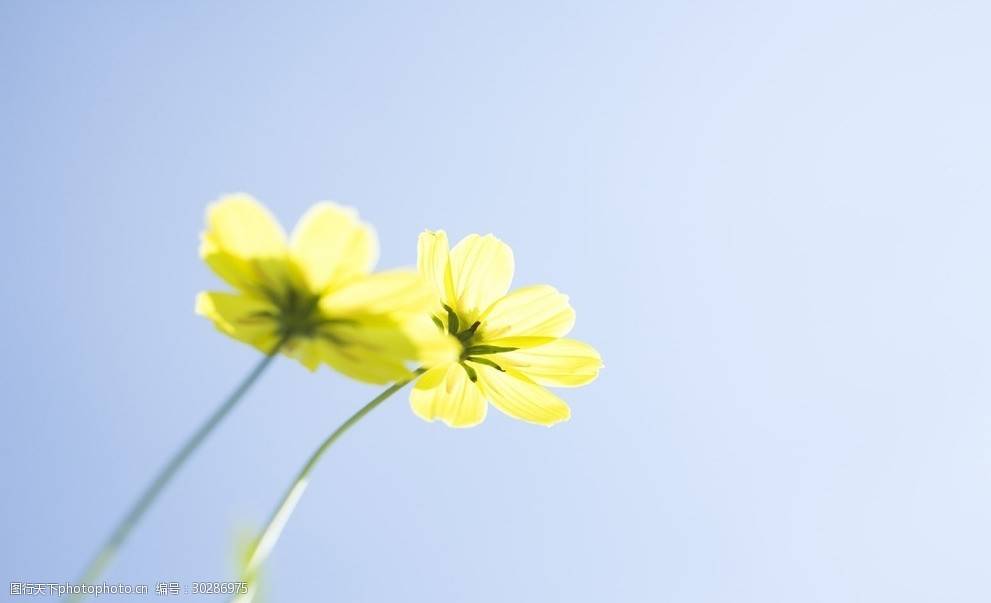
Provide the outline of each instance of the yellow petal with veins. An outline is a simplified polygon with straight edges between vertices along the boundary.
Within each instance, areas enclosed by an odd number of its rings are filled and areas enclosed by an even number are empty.
[[[481,423],[486,415],[487,407],[481,391],[475,383],[471,382],[463,368],[457,364],[448,365],[431,369],[418,379],[411,392],[410,399],[412,409],[416,415],[427,421],[441,420],[450,427],[470,427]]]
[[[275,308],[266,301],[237,293],[203,292],[196,297],[196,313],[210,319],[218,330],[236,339],[254,346],[264,353],[270,353],[278,342],[277,323],[272,317]]]
[[[483,236],[472,234],[461,240],[450,252],[450,263],[455,296],[457,300],[456,309],[460,317],[469,325],[475,320],[494,302],[506,294],[511,284],[514,271],[513,253],[509,246],[491,234]]]
[[[360,277],[338,289],[330,292],[321,299],[320,305],[324,313],[331,317],[359,314],[428,314],[436,302],[436,298],[431,286],[416,271],[394,270]]]
[[[238,194],[225,197],[207,207],[207,230],[201,235],[200,255],[216,274],[235,287],[242,290],[257,290],[258,285],[276,286],[285,269],[286,241],[284,232],[266,208],[248,195]]]
[[[380,355],[367,348],[336,345],[327,341],[323,341],[319,344],[321,352],[321,360],[336,370],[347,376],[363,382],[380,385],[410,378],[414,374],[406,366],[401,358]]]
[[[498,363],[505,368],[512,367],[533,381],[541,385],[559,387],[574,387],[584,385],[592,381],[597,377],[602,364],[600,355],[593,347],[585,343],[570,339],[557,339],[543,345],[499,354]]]
[[[568,301],[568,297],[547,285],[536,285],[515,290],[492,304],[481,318],[482,323],[478,331],[480,338],[487,343],[507,345],[503,340],[512,339],[513,347],[528,347],[547,343],[552,338],[559,338],[569,333],[575,322],[575,313]]]
[[[455,361],[460,353],[460,346],[455,338],[438,329],[429,316],[429,312],[437,303],[435,292],[421,275],[410,271],[391,271],[370,275],[356,280],[337,291],[332,292],[321,300],[321,311],[332,320],[355,321],[378,321],[399,332],[386,337],[396,354],[404,358],[417,361],[422,365],[428,367]]]
[[[435,297],[439,301],[437,305],[446,304],[452,308],[457,304],[451,270],[448,238],[444,231],[425,231],[418,236],[418,256],[417,265],[418,271],[434,288]]]
[[[409,378],[414,374],[409,365],[417,360],[419,353],[418,343],[404,331],[402,322],[391,317],[380,315],[352,315],[337,318],[321,327],[316,336],[325,342],[323,357],[330,365],[351,377],[364,381],[378,384]]]
[[[504,372],[485,365],[476,365],[478,376],[478,384],[488,400],[501,411],[514,418],[537,424],[549,426],[570,418],[570,409],[565,402],[543,387],[531,381],[526,376],[508,367]]]
[[[373,268],[378,256],[378,247],[376,235],[370,226],[360,221],[356,211],[330,202],[322,202],[314,205],[301,217],[292,234],[289,253],[312,291],[318,293],[344,284],[356,277],[365,275]]]

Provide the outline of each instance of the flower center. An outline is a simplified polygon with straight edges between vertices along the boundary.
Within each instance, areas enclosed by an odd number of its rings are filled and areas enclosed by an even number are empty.
[[[265,287],[263,293],[274,307],[274,311],[263,313],[276,322],[279,336],[287,339],[298,336],[309,337],[316,335],[318,327],[333,321],[322,315],[318,307],[320,296],[300,289],[290,284],[286,284],[280,291]]]
[[[477,372],[470,363],[484,364],[502,372],[506,371],[490,357],[500,353],[512,351],[519,348],[491,345],[485,344],[476,334],[482,322],[476,321],[466,328],[462,328],[465,322],[460,319],[456,311],[448,305],[443,305],[447,315],[447,332],[459,340],[462,350],[459,359],[459,363],[465,371],[472,382],[477,382]],[[444,329],[444,323],[440,318],[435,316],[434,321],[440,329]]]

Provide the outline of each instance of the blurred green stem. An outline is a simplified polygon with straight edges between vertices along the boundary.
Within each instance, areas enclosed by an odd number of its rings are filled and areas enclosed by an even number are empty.
[[[308,484],[310,474],[330,447],[346,432],[366,415],[424,371],[419,368],[411,378],[395,383],[361,408],[328,436],[312,454],[304,465],[272,514],[268,522],[255,541],[247,556],[247,560],[241,579],[249,584],[253,583],[255,574],[271,553]],[[251,603],[255,594],[252,588],[235,599],[236,603]]]
[[[195,431],[160,471],[135,502],[116,527],[102,547],[86,567],[77,584],[90,584],[100,576],[135,526],[157,497],[185,462],[215,428],[236,405],[269,365],[282,347],[285,342],[284,338],[262,359],[203,424]],[[69,601],[81,601],[85,595],[70,596]]]

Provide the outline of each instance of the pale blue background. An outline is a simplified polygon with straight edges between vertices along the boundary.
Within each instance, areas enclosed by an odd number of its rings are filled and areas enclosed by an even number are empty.
[[[990,10],[978,0],[963,2],[324,3],[247,6],[233,2],[4,2],[0,7],[0,198],[2,202],[2,548],[3,581],[71,580],[149,476],[257,359],[258,353],[218,334],[192,311],[195,292],[219,285],[195,254],[204,205],[224,191],[250,190],[290,225],[311,202],[330,198],[356,206],[380,231],[383,267],[414,264],[416,235],[425,228],[497,233],[516,249],[518,284],[550,282],[571,295],[579,317],[575,335],[599,347],[608,367],[591,387],[565,392],[575,418],[551,430],[511,421],[495,411],[480,428],[461,432],[420,422],[399,397],[366,419],[326,460],[270,562],[272,601],[365,601],[984,602],[991,600],[991,399]],[[262,521],[302,460],[324,435],[378,390],[280,360],[148,515],[107,578],[128,581],[227,579],[233,533]]]

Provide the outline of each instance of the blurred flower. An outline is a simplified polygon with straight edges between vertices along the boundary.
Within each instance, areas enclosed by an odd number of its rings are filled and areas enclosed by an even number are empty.
[[[570,409],[565,402],[542,386],[572,387],[587,384],[596,378],[602,365],[601,358],[595,349],[584,343],[564,337],[574,325],[575,315],[567,297],[548,285],[524,287],[507,294],[513,277],[514,265],[512,250],[495,236],[470,234],[450,250],[446,233],[426,231],[419,236],[418,267],[422,275],[434,285],[436,293],[433,320],[438,328],[456,337],[462,347],[458,360],[430,368],[417,380],[410,397],[413,411],[424,420],[440,420],[453,427],[469,427],[484,421],[488,401],[510,416],[533,423],[551,425],[570,417]]]
[[[369,226],[359,221],[356,211],[329,202],[315,204],[299,221],[290,238],[262,205],[246,194],[227,196],[207,208],[207,229],[202,235],[200,255],[214,272],[234,288],[237,292],[203,292],[198,295],[195,309],[228,335],[270,354],[276,348],[314,371],[322,362],[351,377],[371,383],[385,383],[410,377],[406,362],[418,360],[427,365],[456,356],[458,348],[452,337],[440,336],[425,314],[435,301],[431,288],[413,271],[393,271],[370,274],[378,254],[376,236]]]

